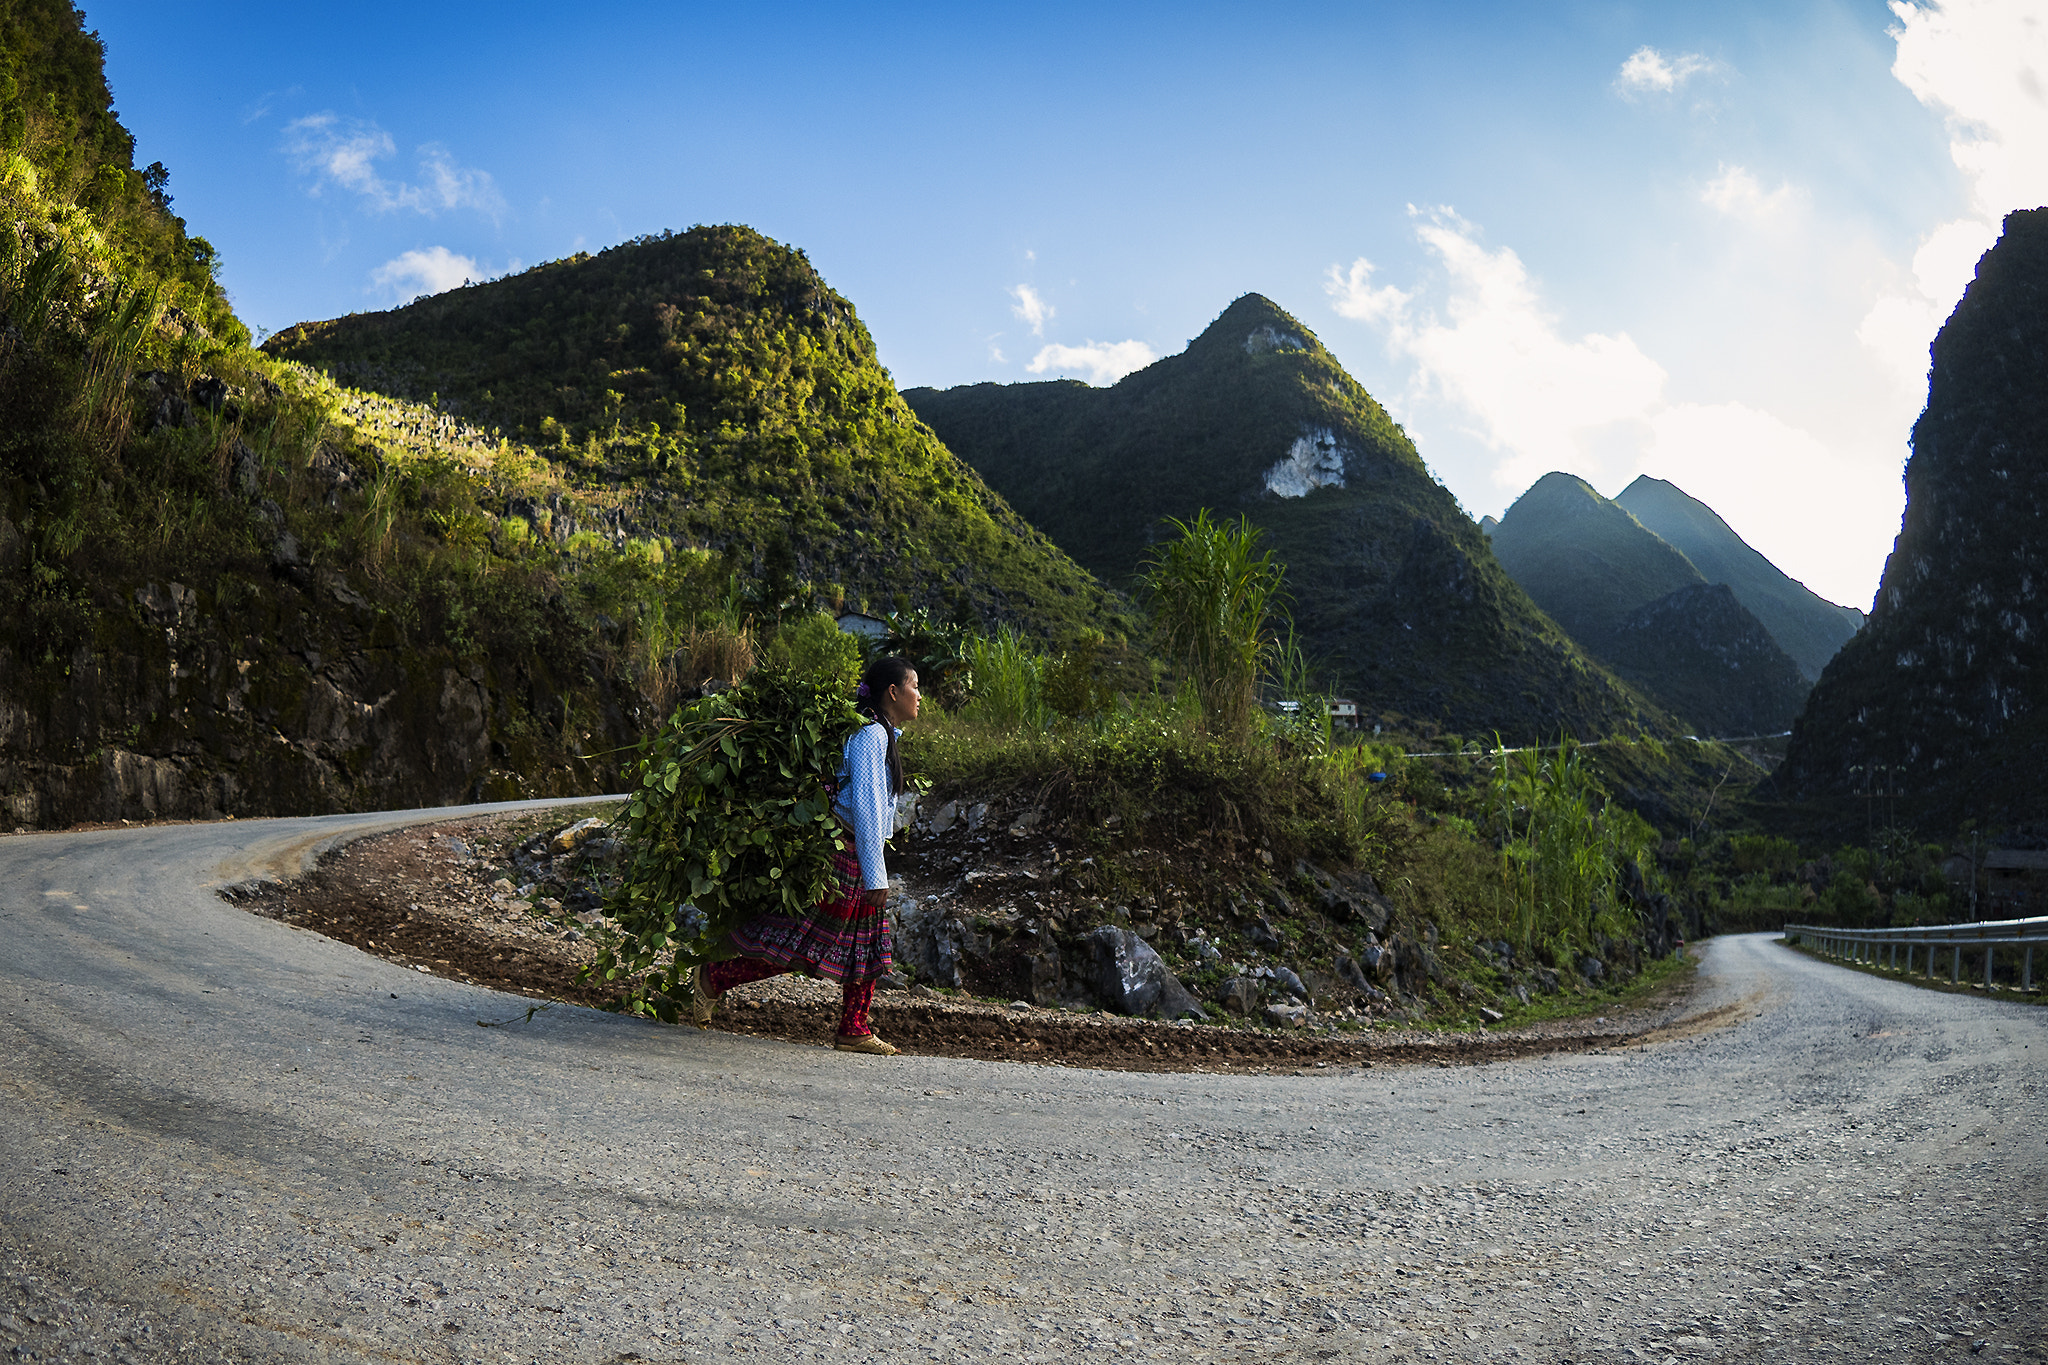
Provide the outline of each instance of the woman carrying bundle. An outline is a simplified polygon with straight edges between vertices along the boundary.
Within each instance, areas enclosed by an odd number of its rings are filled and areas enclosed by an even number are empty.
[[[916,670],[900,657],[882,657],[867,666],[855,705],[870,721],[847,740],[837,777],[833,808],[852,846],[834,855],[834,883],[824,898],[803,918],[772,912],[735,929],[729,937],[741,956],[699,967],[692,974],[694,1019],[707,1025],[719,998],[734,986],[798,970],[840,981],[843,991],[842,1014],[833,1046],[842,1050],[890,1056],[899,1051],[871,1032],[868,1015],[876,981],[892,967],[890,927],[885,913],[888,883],[883,848],[893,829],[895,799],[907,789],[898,743],[901,726],[918,717],[920,695]]]

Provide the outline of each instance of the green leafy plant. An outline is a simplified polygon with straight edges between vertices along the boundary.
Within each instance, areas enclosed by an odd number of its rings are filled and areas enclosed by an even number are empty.
[[[1532,748],[1512,753],[1496,748],[1492,792],[1502,836],[1502,869],[1515,905],[1514,935],[1520,943],[1589,941],[1603,928],[1623,928],[1606,920],[1615,907],[1616,890],[1625,862],[1640,862],[1656,841],[1655,831],[1634,812],[1609,802],[1607,793],[1575,744],[1568,737],[1551,753]]]
[[[863,661],[859,638],[840,630],[831,614],[819,612],[791,618],[784,622],[767,648],[765,661],[771,666],[786,668],[798,674],[837,686],[850,695],[858,683]]]
[[[1142,576],[1153,597],[1155,617],[1168,654],[1186,669],[1209,726],[1220,734],[1240,734],[1249,729],[1256,710],[1259,684],[1280,649],[1269,618],[1282,597],[1284,569],[1269,550],[1259,550],[1261,532],[1242,516],[1234,522],[1214,522],[1203,508],[1191,523],[1167,518],[1177,535],[1155,549]]]
[[[1042,730],[1050,714],[1044,695],[1045,658],[1015,632],[1006,627],[991,636],[974,638],[966,647],[966,656],[974,678],[969,711],[993,726],[1009,729]]]
[[[828,891],[840,830],[830,810],[829,784],[841,760],[844,742],[864,722],[836,683],[773,668],[760,668],[738,686],[678,711],[649,746],[626,815],[628,862],[607,911],[620,928],[581,976],[620,984],[622,1009],[675,1022],[688,970],[720,956],[730,930],[765,912],[807,913]]]

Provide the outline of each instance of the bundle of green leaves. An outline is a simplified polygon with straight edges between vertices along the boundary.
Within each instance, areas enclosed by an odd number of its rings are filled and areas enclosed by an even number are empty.
[[[830,809],[830,788],[848,738],[865,722],[842,688],[830,679],[770,667],[755,670],[738,686],[679,709],[649,747],[626,815],[628,855],[623,877],[606,910],[619,928],[582,976],[621,984],[621,1009],[674,1022],[687,996],[682,983],[692,967],[730,954],[729,932],[766,912],[806,915],[828,891],[842,832]]]

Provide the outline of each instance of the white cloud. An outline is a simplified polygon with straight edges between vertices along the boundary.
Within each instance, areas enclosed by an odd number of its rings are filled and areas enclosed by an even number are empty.
[[[1003,364],[1007,363],[1006,357],[1000,346],[991,343],[989,347],[990,360],[994,363]]]
[[[1666,370],[1625,332],[1569,334],[1515,251],[1485,246],[1475,228],[1447,208],[1418,216],[1417,234],[1442,269],[1441,284],[1407,290],[1373,283],[1373,267],[1364,260],[1327,272],[1326,289],[1338,314],[1368,323],[1383,333],[1389,355],[1409,369],[1403,421],[1443,421],[1491,452],[1467,483],[1468,492],[1485,482],[1511,498],[1552,469],[1578,474],[1611,496],[1641,472],[1669,480],[1715,508],[1744,538],[1814,590],[1839,601],[1866,606],[1896,528],[1902,498],[1895,461],[1838,449],[1793,422],[1745,403],[1673,401]],[[1825,509],[1825,533],[1816,533],[1815,509]]]
[[[1449,209],[1438,209],[1418,224],[1417,235],[1436,255],[1449,279],[1444,314],[1415,308],[1416,293],[1370,286],[1371,264],[1361,259],[1345,274],[1332,267],[1326,285],[1340,314],[1373,323],[1385,332],[1390,353],[1413,364],[1417,390],[1440,397],[1471,423],[1471,433],[1502,457],[1492,475],[1502,486],[1523,486],[1552,469],[1584,467],[1615,440],[1614,424],[1638,419],[1660,403],[1666,373],[1625,335],[1589,333],[1574,340],[1561,335],[1556,318],[1544,308],[1521,260],[1512,249],[1487,250],[1471,226]]]
[[[1028,284],[1019,284],[1008,291],[1017,301],[1012,310],[1013,314],[1025,322],[1034,336],[1042,336],[1044,324],[1054,316],[1056,310],[1047,302]]]
[[[376,268],[370,275],[374,286],[393,295],[401,303],[454,288],[469,280],[481,279],[483,274],[474,258],[459,255],[439,245],[424,250],[412,249]]]
[[[1790,184],[1781,184],[1774,190],[1766,191],[1753,173],[1743,166],[1722,164],[1717,175],[1704,186],[1700,195],[1701,201],[1727,216],[1757,224],[1768,224],[1785,220],[1798,206],[1801,196]]]
[[[2001,0],[1930,0],[1922,5],[1893,0],[1897,53],[1891,73],[1927,107],[1942,114],[1949,132],[1951,158],[1969,183],[1970,214],[1938,225],[1923,238],[1911,262],[1911,279],[1876,301],[1858,333],[1915,401],[1924,396],[1929,344],[1973,276],[1977,260],[1995,241],[2005,212],[2048,205],[2048,18],[2034,8]]]
[[[1400,317],[1412,295],[1390,285],[1374,289],[1369,281],[1376,268],[1369,260],[1362,257],[1354,260],[1347,273],[1335,264],[1328,268],[1325,287],[1333,299],[1333,307],[1341,316],[1374,324],[1382,324]]]
[[[1630,55],[1620,67],[1615,79],[1615,87],[1626,96],[1674,92],[1693,76],[1714,70],[1716,64],[1701,54],[1688,53],[1669,58],[1646,44]]]
[[[1845,457],[1816,436],[1769,413],[1738,402],[1710,404],[1675,403],[1647,415],[1650,436],[1632,472],[1668,480],[1716,510],[1754,548],[1829,600],[1869,610],[1879,572],[1898,530],[1903,496],[1896,465]],[[1816,535],[1816,512],[1823,513],[1827,529],[1824,544]],[[1618,493],[1627,480],[1619,477],[1605,492]]]
[[[1091,383],[1099,386],[1113,383],[1125,375],[1153,362],[1157,356],[1146,343],[1134,339],[1111,343],[1090,342],[1080,347],[1055,344],[1044,346],[1026,367],[1033,374],[1082,374]]]
[[[1900,25],[1890,31],[1898,42],[1893,74],[1925,105],[1942,112],[1949,128],[1951,157],[1971,181],[1973,206],[1981,217],[1997,219],[2010,210],[2048,205],[2048,16],[2036,6],[2003,0],[1931,0],[1922,6],[1897,0],[1890,6]]]
[[[380,211],[408,209],[432,216],[439,211],[469,208],[496,219],[504,212],[504,201],[488,171],[458,166],[445,148],[430,142],[415,153],[424,184],[389,181],[377,173],[376,162],[396,154],[391,136],[373,124],[343,119],[328,111],[294,120],[285,129],[285,150],[300,171],[316,177],[311,192],[316,196],[330,183],[362,197]]]

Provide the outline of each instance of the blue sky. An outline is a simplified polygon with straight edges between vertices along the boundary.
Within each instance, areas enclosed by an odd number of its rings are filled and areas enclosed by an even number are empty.
[[[1406,426],[1433,468],[1474,516],[1498,511],[1548,469],[1570,469],[1612,496],[1639,472],[1668,478],[1713,505],[1750,541],[1825,596],[1867,608],[1898,521],[1907,431],[1924,398],[1925,348],[2006,210],[2048,201],[2048,9],[2043,0],[1793,4],[832,6],[436,6],[266,7],[102,0],[85,11],[107,42],[110,81],[143,163],[166,162],[178,211],[220,250],[236,306],[258,328],[358,311],[667,227],[739,221],[801,248],[862,313],[900,385],[1075,376],[1101,382],[1181,347],[1242,292],[1263,292],[1304,321]]]

